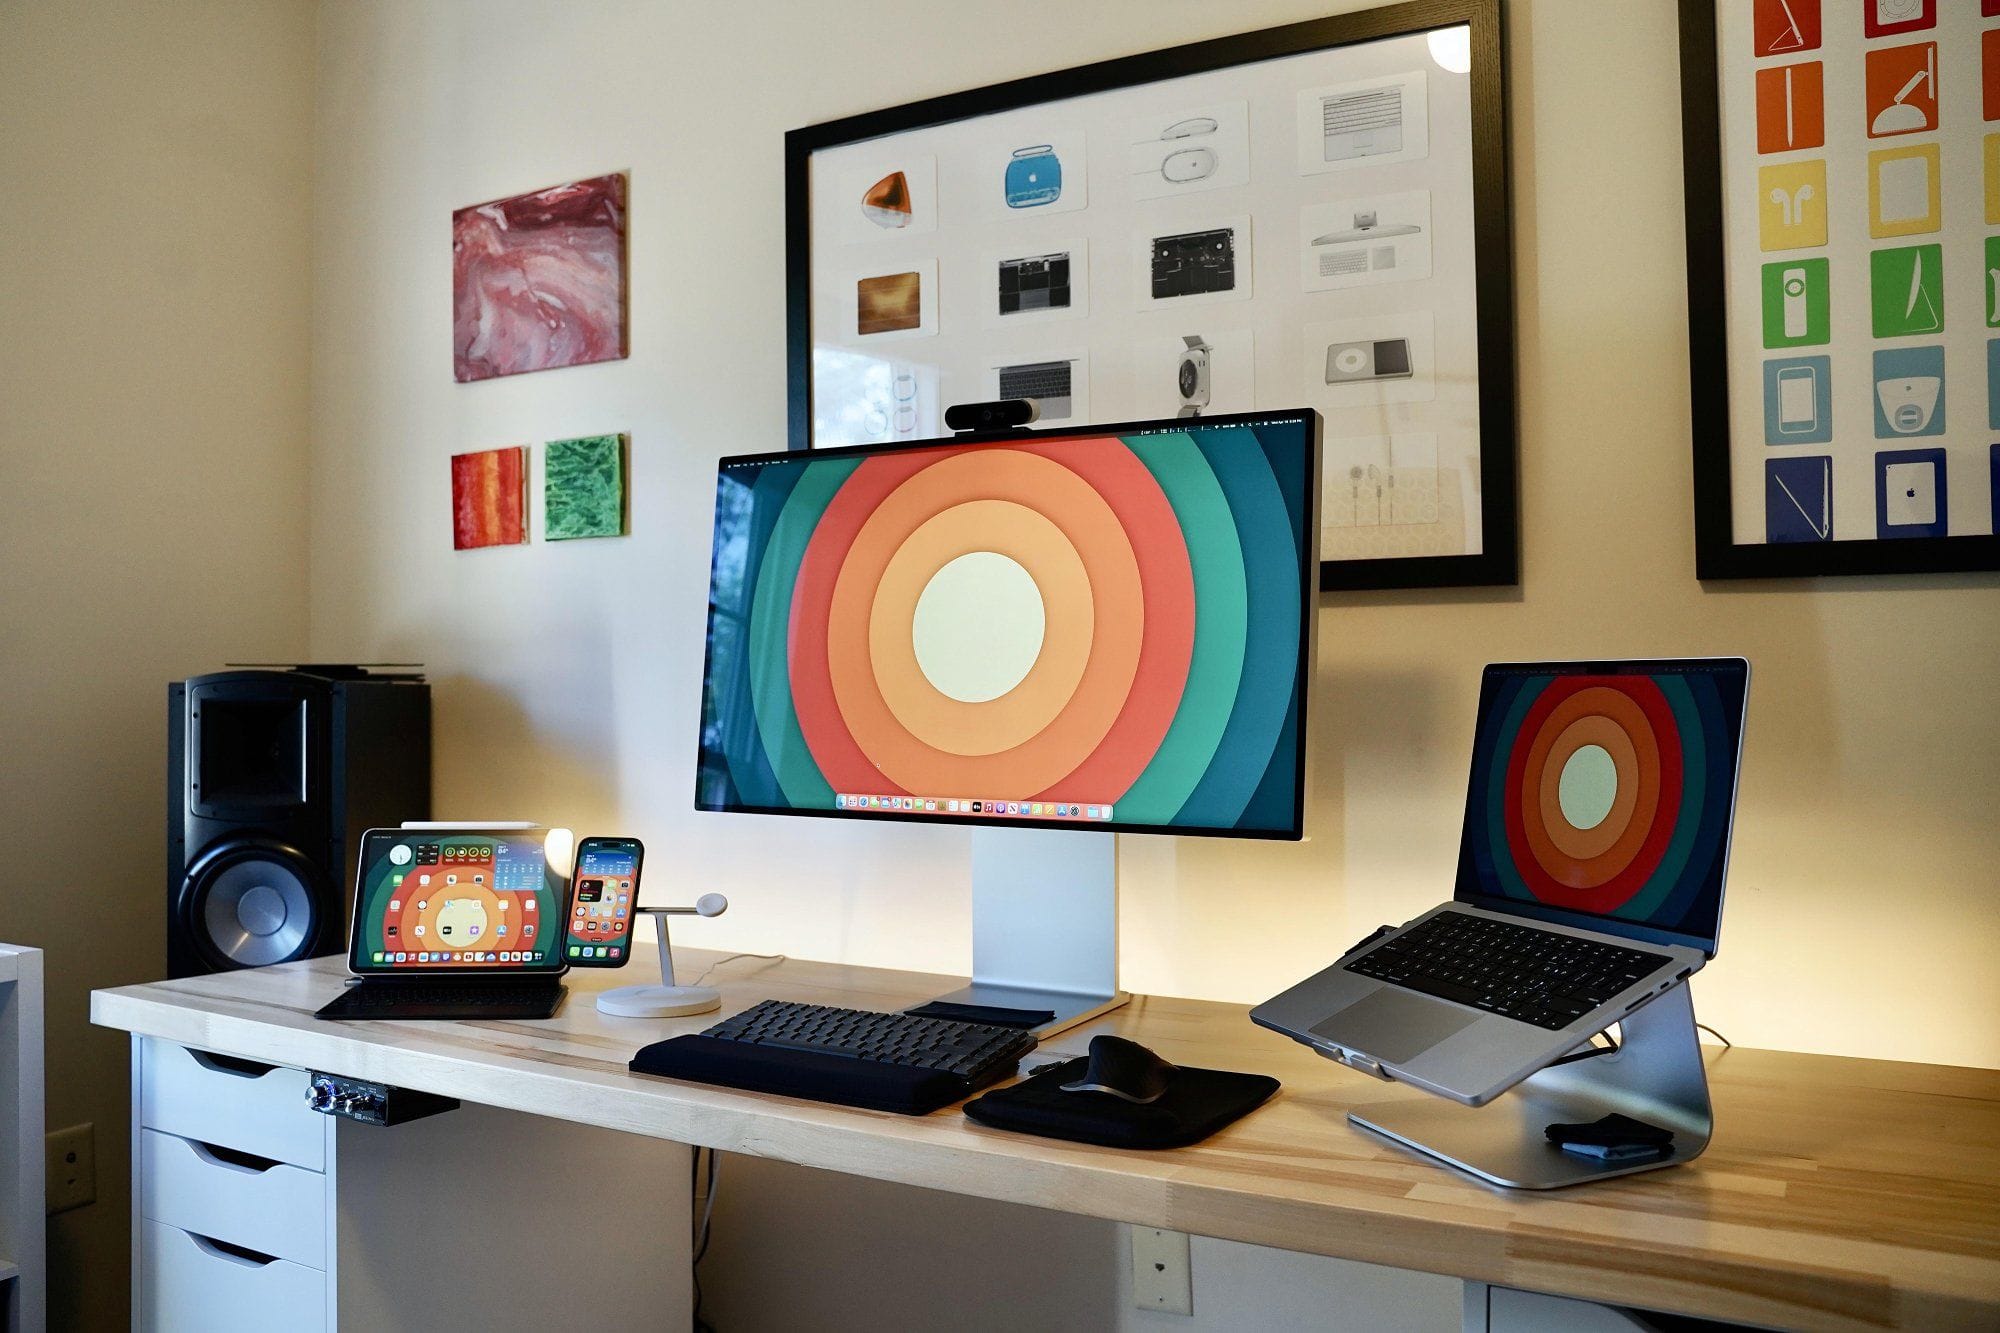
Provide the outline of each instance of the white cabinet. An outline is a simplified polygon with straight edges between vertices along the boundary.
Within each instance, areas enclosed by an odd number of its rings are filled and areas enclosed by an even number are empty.
[[[330,1241],[334,1197],[327,1169],[333,1150],[335,1123],[305,1104],[309,1077],[304,1071],[244,1061],[152,1039],[133,1038],[133,1327],[150,1333],[180,1330],[269,1327],[270,1312],[283,1309],[288,1328],[329,1329],[336,1326]]]
[[[1466,1282],[1463,1333],[1662,1333],[1669,1328],[1680,1333],[1724,1333],[1738,1325],[1678,1316],[1653,1316],[1642,1310],[1629,1309],[1474,1282]]]
[[[0,944],[0,1329],[41,1333],[45,1326],[44,1090],[42,1012],[42,953],[36,949]]]
[[[139,1283],[149,1299],[145,1317],[135,1319],[136,1326],[172,1333],[262,1333],[281,1326],[289,1333],[310,1333],[327,1328],[326,1274],[318,1269],[244,1250],[161,1222],[144,1222],[139,1245]]]
[[[691,1312],[690,1150],[679,1144],[473,1104],[387,1129],[330,1118],[307,1107],[308,1071],[242,1061],[153,1039],[134,1037],[133,1323],[138,1330],[331,1329],[571,1327],[685,1329]]]
[[[141,1212],[149,1221],[323,1271],[327,1268],[328,1209],[326,1176],[319,1172],[144,1128],[138,1165]]]
[[[143,1040],[140,1116],[145,1127],[317,1171],[324,1171],[329,1120],[306,1105],[309,1075],[304,1071],[232,1059],[160,1041]]]

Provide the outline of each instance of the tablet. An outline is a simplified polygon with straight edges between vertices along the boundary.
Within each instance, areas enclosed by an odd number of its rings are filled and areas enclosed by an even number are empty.
[[[559,974],[567,969],[561,952],[568,878],[548,857],[549,829],[452,829],[433,826],[421,829],[374,829],[363,833],[358,856],[348,959],[350,971],[359,977],[435,973],[503,975]]]

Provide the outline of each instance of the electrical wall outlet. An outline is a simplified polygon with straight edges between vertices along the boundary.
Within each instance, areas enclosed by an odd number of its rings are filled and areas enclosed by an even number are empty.
[[[45,1184],[46,1212],[51,1215],[93,1203],[96,1198],[94,1124],[86,1123],[47,1133],[46,1137]]]
[[[1134,1302],[1136,1307],[1183,1315],[1192,1315],[1191,1276],[1189,1238],[1186,1233],[1134,1226],[1129,1228],[1131,1238]]]

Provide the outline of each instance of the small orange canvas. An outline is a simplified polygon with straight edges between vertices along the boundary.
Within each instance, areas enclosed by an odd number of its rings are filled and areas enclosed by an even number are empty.
[[[456,455],[451,458],[454,549],[462,550],[491,546],[527,543],[526,500],[527,447],[517,446]]]
[[[1825,143],[1823,81],[1823,64],[1815,61],[1757,69],[1755,91],[1758,153],[1772,153],[1822,147]]]

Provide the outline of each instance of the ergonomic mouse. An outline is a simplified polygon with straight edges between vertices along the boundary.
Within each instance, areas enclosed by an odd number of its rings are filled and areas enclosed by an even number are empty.
[[[1126,1039],[1106,1034],[1093,1037],[1090,1044],[1088,1066],[1081,1078],[1060,1086],[1066,1092],[1102,1092],[1136,1104],[1147,1104],[1157,1100],[1167,1089],[1178,1068],[1142,1045]]]

